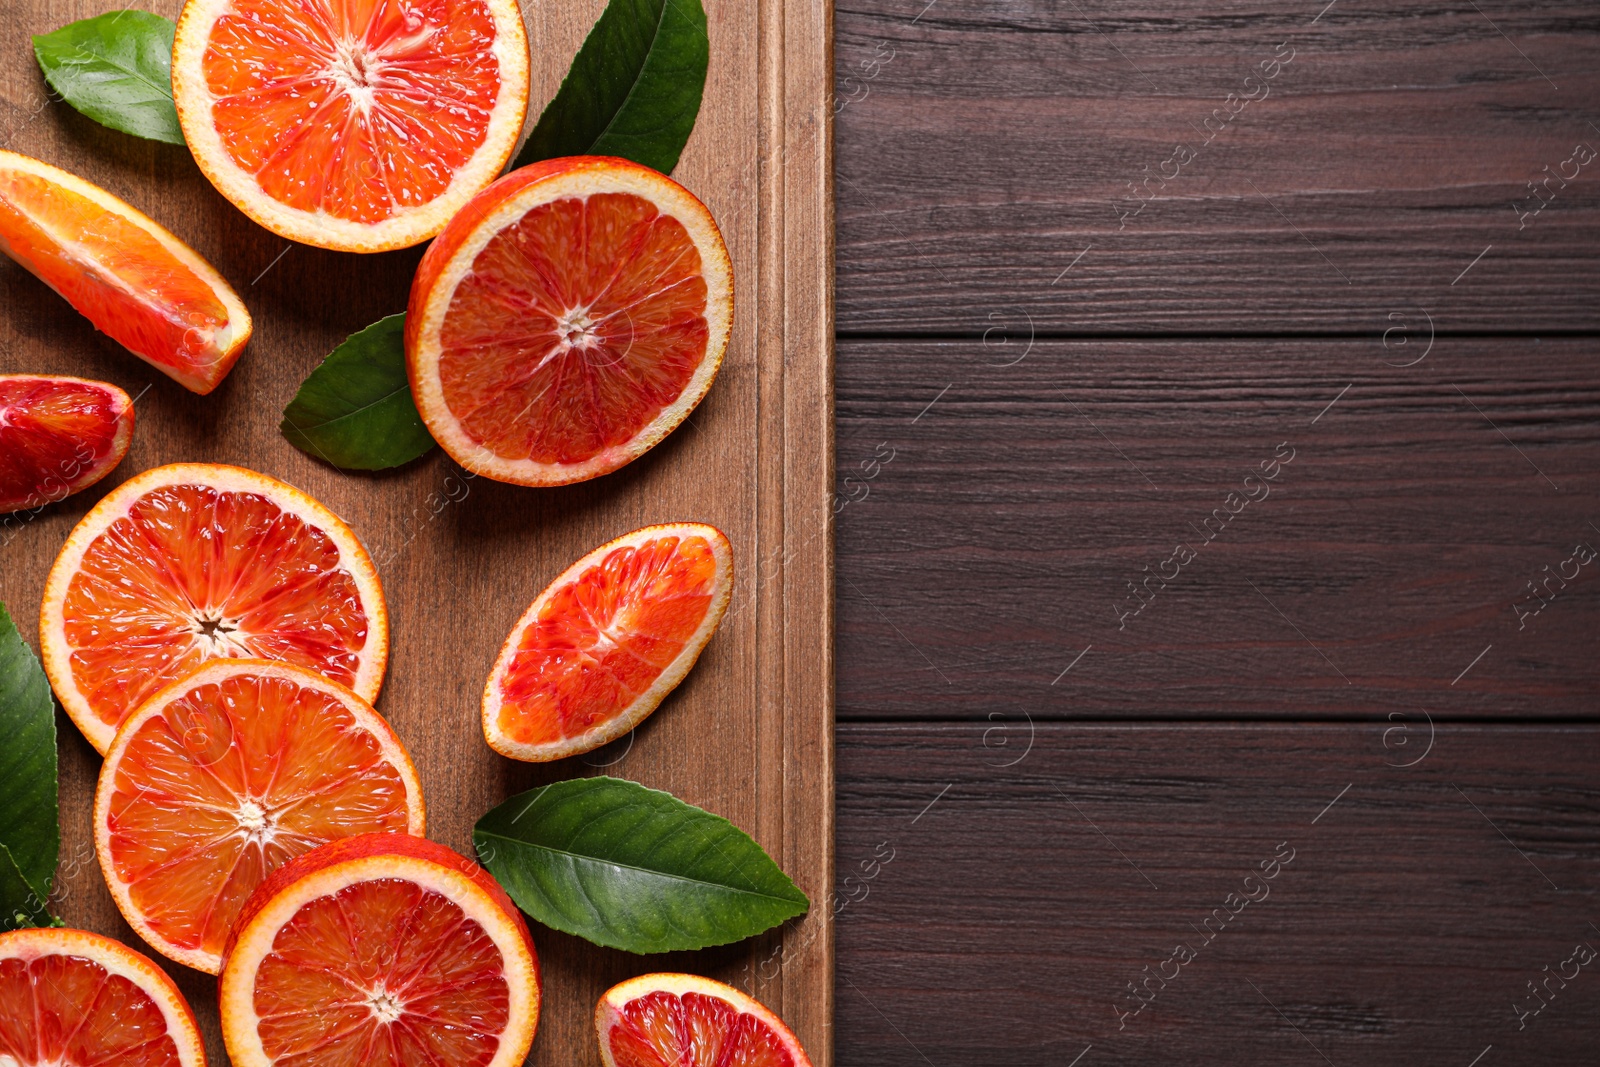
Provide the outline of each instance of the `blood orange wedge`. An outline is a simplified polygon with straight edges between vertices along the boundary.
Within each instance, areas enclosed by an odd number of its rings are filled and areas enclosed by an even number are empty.
[[[148,697],[211,658],[259,658],[309,667],[372,702],[381,686],[388,650],[387,616],[379,580],[369,557],[350,529],[330,511],[287,483],[241,468],[217,464],[176,464],[149,470],[119,486],[100,501],[73,530],[47,578],[41,613],[40,638],[43,664],[61,704],[95,748],[104,754],[121,722]]]
[[[284,237],[327,248],[367,253],[409,246],[437,234],[451,215],[500,173],[520,136],[528,102],[530,54],[517,0],[187,0],[176,27],[171,86],[183,132],[198,165],[223,195],[257,222]]]
[[[111,939],[82,930],[53,928],[18,930],[0,935],[0,1063],[10,1067],[110,1067],[205,1067],[206,1059],[192,1010],[169,977],[144,956]]]
[[[99,481],[122,460],[131,442],[134,426],[133,403],[124,391],[109,383],[62,376],[0,375],[0,513],[39,507],[60,500]]]
[[[329,841],[376,832],[424,834],[422,791],[407,752],[386,722],[354,693],[303,668],[252,660],[214,660],[150,698],[122,724],[102,766],[95,806],[96,849],[112,896],[130,925],[162,955],[208,973],[217,974],[228,934],[250,894],[281,864]]]
[[[605,1067],[808,1067],[811,1063],[790,1029],[767,1008],[734,988],[712,980],[686,974],[660,973],[641,976],[613,987],[599,1001],[594,1015]]]
[[[252,332],[251,317],[239,297],[211,265],[162,226],[109,192],[57,168],[25,156],[0,149],[0,249],[58,293],[97,328],[190,391],[209,394],[234,366]]]
[[[537,1029],[541,1000],[539,963],[525,923],[498,883],[481,867],[441,845],[406,835],[374,834],[324,845],[277,870],[250,899],[231,939],[219,983],[223,1038],[234,1067],[510,1067],[522,1064]]]
[[[571,156],[518,169],[485,190],[454,218],[424,256],[413,282],[406,323],[407,361],[414,397],[430,432],[460,465],[497,480],[538,487],[585,480],[617,469],[653,447],[685,418],[708,391],[728,345],[733,309],[733,280],[727,251],[712,215],[693,195],[665,175],[622,159]]]
[[[650,526],[606,543],[572,565],[544,590],[513,628],[493,668],[482,701],[483,728],[489,745],[504,756],[531,761],[552,760],[596,749],[633,729],[683,680],[720,624],[732,593],[733,555],[726,536],[714,527],[696,522]]]

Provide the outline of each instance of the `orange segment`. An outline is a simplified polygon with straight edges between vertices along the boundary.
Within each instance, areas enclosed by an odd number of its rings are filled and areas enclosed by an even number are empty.
[[[108,383],[62,376],[0,375],[0,513],[39,507],[60,500],[99,481],[121,461],[131,442],[134,425],[133,403],[123,390]]]
[[[109,493],[72,532],[48,578],[41,616],[41,643],[45,668],[64,707],[95,747],[104,753],[121,721],[146,698],[205,662],[217,658],[260,658],[309,667],[370,701],[378,695],[387,656],[387,619],[380,585],[368,555],[345,524],[324,507],[287,484],[241,468],[212,464],[176,464],[145,472]]]
[[[435,234],[453,212],[498,175],[520,135],[529,93],[526,35],[515,0],[189,0],[178,23],[172,79],[181,123],[198,163],[225,196],[263,225],[287,237],[330,248],[371,252],[413,244]]]
[[[80,929],[24,929],[0,935],[0,1062],[11,1067],[47,1067],[115,1065],[119,1067],[204,1067],[206,1061],[192,1011],[170,979],[143,956],[110,939]]]
[[[495,479],[534,486],[578,481],[616,469],[648,450],[681,422],[708,390],[727,347],[732,314],[732,281],[727,252],[714,220],[699,201],[671,179],[625,160],[575,156],[525,167],[490,186],[453,220],[425,256],[413,284],[407,323],[408,365],[420,411],[434,435],[458,463]]]
[[[523,1063],[537,1026],[540,1003],[538,960],[524,922],[494,880],[476,864],[431,841],[397,835],[369,835],[326,846],[289,863],[260,888],[245,909],[223,967],[220,990],[224,1040],[236,1067],[414,1067],[509,1067]]]
[[[611,1067],[810,1067],[810,1062],[797,1040],[780,1019],[755,1000],[722,983],[687,974],[649,974],[609,989],[596,1007],[596,1023],[604,1064]]]
[[[603,545],[570,567],[540,594],[509,635],[486,686],[482,707],[485,736],[493,749],[512,758],[542,762],[589,751],[623,735],[643,721],[684,678],[719,625],[732,593],[732,550],[724,534],[705,524],[685,523],[647,527]]]
[[[241,301],[216,270],[164,228],[110,193],[48,164],[7,151],[0,151],[0,249],[60,294],[100,330],[193,392],[207,394],[231,371],[252,331],[250,316]]]
[[[289,860],[329,841],[375,832],[423,834],[425,827],[421,790],[408,755],[386,722],[358,696],[308,670],[260,661],[214,660],[146,702],[120,729],[102,767],[95,808],[96,846],[111,893],[131,926],[163,955],[209,973],[217,973],[226,939],[247,898],[269,874]]]

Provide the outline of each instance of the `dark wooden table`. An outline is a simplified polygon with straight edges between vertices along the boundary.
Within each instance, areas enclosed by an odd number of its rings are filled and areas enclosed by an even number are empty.
[[[1329,1064],[1470,1067],[1599,1061],[1600,951],[1600,207],[1600,7],[1575,0],[1119,2],[1087,0],[842,0],[837,9],[838,1062],[867,1065]]]

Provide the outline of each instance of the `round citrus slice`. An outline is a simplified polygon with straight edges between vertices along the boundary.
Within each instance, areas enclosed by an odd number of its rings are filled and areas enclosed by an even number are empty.
[[[370,253],[413,245],[437,234],[449,218],[502,171],[521,133],[529,94],[529,46],[516,0],[363,0],[188,0],[178,21],[172,59],[172,89],[181,127],[199,167],[225,197],[261,225],[289,239],[332,249]]]
[[[714,527],[696,522],[648,526],[598,547],[566,570],[541,593],[513,628],[491,672],[482,701],[483,730],[489,745],[504,756],[529,761],[547,761],[591,751],[627,733],[647,717],[687,674],[718,627],[728,606],[733,584],[732,549],[725,535]]]
[[[164,956],[211,974],[218,973],[227,936],[250,894],[278,867],[324,843],[367,833],[425,833],[422,792],[408,754],[388,724],[356,694],[303,668],[252,660],[214,660],[153,696],[122,724],[102,766],[95,806],[96,849],[112,896],[132,928]]]
[[[431,433],[460,465],[496,480],[537,487],[581,481],[615,470],[652,448],[685,418],[708,391],[728,346],[733,310],[733,275],[723,239],[709,211],[682,186],[656,171],[613,157],[570,157],[523,167],[487,188],[454,218],[425,254],[413,282],[405,330],[408,369],[416,403]]]
[[[251,317],[239,297],[211,265],[162,226],[109,192],[57,168],[25,156],[0,149],[0,250],[54,289],[99,330],[189,390],[209,394],[234,366],[252,332]]]
[[[660,973],[643,975],[608,989],[596,1006],[595,1021],[605,1067],[697,1067],[714,1063],[717,1067],[810,1067],[810,1061],[792,1032],[773,1012],[736,989],[712,980],[688,974]]]
[[[537,1028],[541,999],[538,957],[523,919],[495,880],[475,863],[438,844],[406,835],[376,834],[331,843],[295,859],[274,873],[246,904],[225,957],[219,988],[224,1043],[235,1067],[516,1067],[524,1062]]]
[[[124,391],[109,383],[62,376],[0,375],[0,513],[37,508],[60,500],[99,481],[122,460],[131,442],[134,426],[133,403]]]
[[[206,1059],[193,1012],[171,979],[146,957],[111,939],[81,929],[22,929],[0,935],[0,1063],[10,1067],[62,1067],[66,1065],[115,1065],[119,1067],[205,1067]]]
[[[47,578],[41,612],[40,639],[43,664],[62,706],[97,750],[104,754],[122,721],[148,697],[212,658],[257,658],[305,666],[373,701],[381,686],[388,650],[388,623],[381,587],[371,560],[350,529],[329,510],[290,485],[247,469],[217,464],[175,464],[146,471],[109,492],[73,530]]]

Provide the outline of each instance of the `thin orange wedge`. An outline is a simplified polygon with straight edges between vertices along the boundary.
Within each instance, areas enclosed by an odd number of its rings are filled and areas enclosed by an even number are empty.
[[[492,670],[482,701],[483,730],[490,747],[510,758],[544,762],[590,751],[627,733],[645,719],[685,677],[720,624],[731,597],[733,574],[732,548],[723,532],[704,523],[678,523],[646,527],[600,546],[569,567],[543,591],[513,628]]]
[[[50,165],[16,153],[0,150],[0,249],[58,293],[98,329],[194,393],[209,394],[234,366],[252,332],[251,317],[236,293],[211,265],[158,223],[105,190]]]

